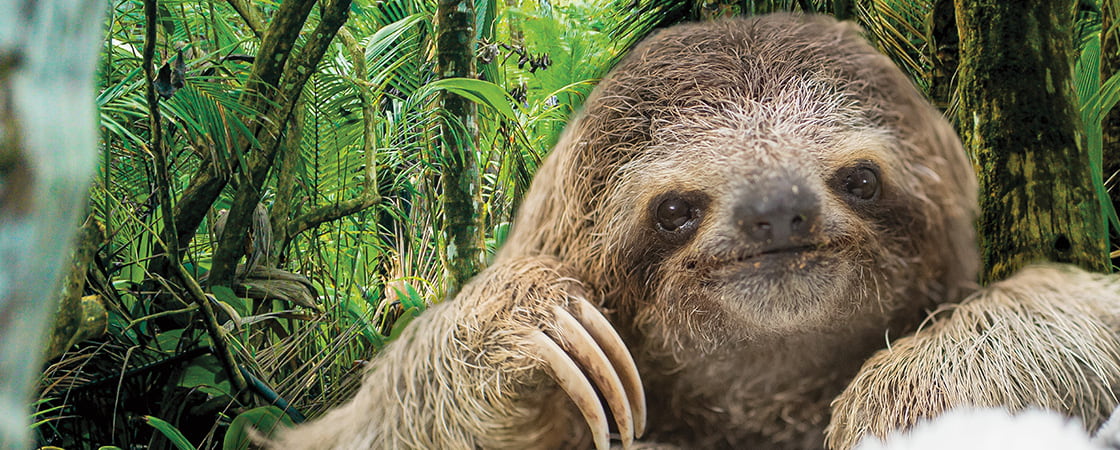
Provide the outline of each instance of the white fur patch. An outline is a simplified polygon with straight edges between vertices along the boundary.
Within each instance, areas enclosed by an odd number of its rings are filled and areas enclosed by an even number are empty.
[[[1098,450],[1104,448],[1094,445],[1079,420],[1064,417],[1054,412],[1032,409],[1014,415],[1003,409],[987,409],[961,408],[946,413],[934,419],[921,422],[912,429],[903,433],[892,433],[885,442],[873,437],[866,438],[856,446],[855,450],[932,450],[936,449],[977,450],[1036,450],[1048,449],[1077,450]]]

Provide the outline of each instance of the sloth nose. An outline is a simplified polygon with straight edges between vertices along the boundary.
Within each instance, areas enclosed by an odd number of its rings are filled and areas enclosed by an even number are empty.
[[[807,244],[811,242],[811,234],[816,231],[820,213],[819,202],[815,194],[801,183],[787,180],[776,180],[756,185],[749,189],[743,191],[734,210],[736,224],[748,240],[761,245],[761,252],[773,251]]]

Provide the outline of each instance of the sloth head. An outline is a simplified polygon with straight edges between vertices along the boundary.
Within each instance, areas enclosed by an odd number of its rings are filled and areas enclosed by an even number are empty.
[[[631,308],[640,323],[687,330],[705,340],[752,339],[865,328],[879,330],[899,317],[954,298],[974,277],[977,264],[974,236],[975,181],[958,139],[941,115],[927,103],[902,72],[859,37],[857,28],[823,17],[780,15],[669,28],[642,42],[602,81],[541,171],[519,217],[509,253],[549,253],[578,268],[590,284],[622,308]]]

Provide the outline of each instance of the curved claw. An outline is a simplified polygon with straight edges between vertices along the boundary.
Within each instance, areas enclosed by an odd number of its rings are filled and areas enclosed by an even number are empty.
[[[576,317],[604,352],[621,380],[628,398],[634,421],[634,437],[641,437],[644,432],[646,423],[646,402],[641,381],[637,367],[627,347],[615,330],[599,310],[583,298],[576,298],[574,302],[576,309]]]
[[[613,413],[622,441],[623,448],[629,448],[634,440],[633,417],[627,393],[615,369],[599,344],[580,322],[566,310],[558,306],[553,306],[556,329],[559,335],[560,345],[584,371],[597,387]]]
[[[555,380],[576,405],[591,428],[592,436],[597,450],[607,450],[609,446],[609,427],[604,409],[590,383],[573,361],[559,345],[541,331],[537,330],[531,333],[527,338],[536,348],[537,356],[541,358]]]

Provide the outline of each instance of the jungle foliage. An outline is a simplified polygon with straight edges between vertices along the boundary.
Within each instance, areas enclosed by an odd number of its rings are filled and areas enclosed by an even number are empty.
[[[473,35],[473,71],[451,74],[439,69],[437,41],[448,21],[436,21],[442,0],[272,0],[111,0],[97,86],[101,131],[101,159],[71,279],[61,296],[78,305],[61,310],[49,364],[44,368],[33,426],[40,444],[64,447],[246,448],[246,424],[265,431],[313,417],[349,396],[364,364],[430,304],[442,301],[475,266],[456,266],[461,255],[441,224],[475,224],[484,259],[500,245],[534,171],[590,89],[628,47],[655,28],[690,19],[784,11],[828,12],[859,22],[876,45],[897,62],[938,105],[956,112],[956,26],[944,26],[946,0],[579,0],[555,4],[542,0],[475,0],[468,28]],[[1104,117],[1120,97],[1120,78],[1101,70],[1114,55],[1101,51],[1104,19],[1117,13],[1113,0],[1069,1],[1075,15],[1073,75],[1093,173],[1092,188],[1116,230],[1102,168]],[[444,200],[450,175],[466,176],[453,184],[475,186],[472,199],[449,209]]]

